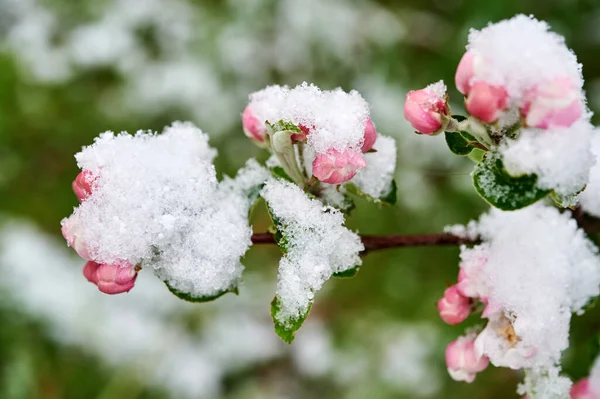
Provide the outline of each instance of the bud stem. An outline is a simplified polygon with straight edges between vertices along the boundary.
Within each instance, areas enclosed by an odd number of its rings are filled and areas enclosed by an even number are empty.
[[[305,183],[305,178],[298,164],[291,136],[295,133],[286,129],[285,131],[269,132],[272,149],[282,166],[284,170],[300,188],[304,189]]]

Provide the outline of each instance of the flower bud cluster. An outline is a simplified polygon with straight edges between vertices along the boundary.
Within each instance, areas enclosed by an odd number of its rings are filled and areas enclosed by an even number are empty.
[[[303,146],[308,145],[314,153],[310,169],[314,178],[322,182],[335,185],[344,183],[352,179],[359,171],[367,166],[363,153],[371,151],[377,138],[375,126],[369,116],[368,105],[357,92],[346,93],[339,89],[331,91],[322,91],[315,86],[304,83],[292,89],[286,87],[272,86],[250,95],[250,102],[242,113],[242,128],[247,137],[262,148],[270,148],[281,161],[285,171],[301,186],[310,180],[306,174],[307,166],[301,163],[311,161],[305,158]],[[278,134],[280,129],[290,129],[290,133],[285,135]],[[277,134],[277,143],[272,142]],[[302,148],[295,151],[295,147]]]

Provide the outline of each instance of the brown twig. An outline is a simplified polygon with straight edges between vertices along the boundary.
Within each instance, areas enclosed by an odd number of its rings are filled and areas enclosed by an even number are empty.
[[[360,236],[365,247],[365,251],[369,251],[390,248],[423,246],[458,245],[464,244],[475,243],[476,241],[463,238],[452,234],[444,233],[438,234],[404,235],[370,235]],[[274,236],[270,233],[257,233],[252,236],[252,244],[275,244]]]
[[[471,244],[476,244],[478,240],[469,239],[447,233],[438,233],[436,234],[396,235],[362,235],[361,239],[365,247],[365,252],[382,249],[406,247],[427,246],[441,246]],[[600,219],[588,216],[584,213],[579,206],[571,211],[573,217],[584,231],[589,234],[600,232]],[[269,233],[257,233],[252,236],[252,244],[275,244],[275,240],[273,234]]]

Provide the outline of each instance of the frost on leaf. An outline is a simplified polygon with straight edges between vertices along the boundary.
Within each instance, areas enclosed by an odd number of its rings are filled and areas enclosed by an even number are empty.
[[[562,353],[568,346],[571,312],[581,313],[585,305],[600,293],[600,262],[597,249],[568,213],[560,213],[556,208],[536,204],[527,208],[511,212],[503,212],[495,208],[467,227],[466,235],[480,237],[483,243],[472,248],[463,247],[461,251],[462,267],[468,267],[469,259],[484,257],[485,261],[476,265],[477,270],[466,269],[467,275],[476,277],[476,297],[485,298],[489,322],[487,326],[478,336],[475,344],[479,353],[489,357],[491,363],[499,367],[522,368],[543,371],[545,376],[555,375]]]
[[[554,127],[546,130],[542,129],[522,129],[518,140],[507,140],[501,148],[504,164],[508,172],[512,175],[534,174],[538,176],[536,184],[540,189],[553,190],[560,196],[568,196],[579,193],[588,182],[589,171],[593,167],[595,160],[590,148],[594,130],[592,125],[586,121],[579,121],[569,127]]]
[[[266,183],[261,194],[267,203],[277,229],[276,237],[284,253],[279,265],[277,292],[272,305],[272,313],[277,334],[286,342],[291,342],[294,337],[294,332],[299,328],[309,312],[315,294],[334,273],[347,271],[361,264],[359,253],[364,247],[358,235],[344,227],[344,217],[341,212],[329,206],[325,206],[318,200],[308,198],[300,188],[286,181],[272,179]]]
[[[476,166],[472,174],[475,189],[481,197],[495,207],[504,210],[513,210],[520,209],[534,203],[547,195],[549,191],[538,187],[537,180],[537,176],[533,174],[517,176],[513,176],[507,172],[500,156],[494,153],[488,153],[486,157],[479,163]]]
[[[93,194],[78,207],[68,221],[78,241],[85,242],[94,261],[109,263],[121,259],[153,269],[175,294],[187,300],[204,301],[234,290],[243,270],[240,259],[250,245],[251,230],[247,218],[249,210],[269,172],[251,160],[235,179],[227,179],[219,185],[212,162],[217,152],[209,147],[207,135],[190,123],[175,122],[160,134],[139,131],[136,135],[104,133],[76,156],[80,169],[90,171],[95,177]]]

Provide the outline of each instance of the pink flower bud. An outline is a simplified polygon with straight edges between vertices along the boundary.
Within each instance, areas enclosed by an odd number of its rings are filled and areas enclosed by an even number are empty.
[[[508,95],[506,91],[503,87],[493,86],[483,82],[477,82],[471,86],[465,105],[466,108],[469,113],[484,122],[489,123],[495,122],[499,117],[501,111],[505,109],[507,105]]]
[[[341,184],[353,178],[360,169],[366,167],[366,163],[363,156],[359,151],[347,150],[341,152],[335,149],[329,149],[326,153],[317,155],[312,164],[313,174],[319,181],[330,184]]]
[[[130,291],[134,286],[137,275],[136,267],[125,261],[118,261],[112,264],[99,264],[93,261],[88,261],[84,268],[83,273],[87,280],[98,286],[98,288],[101,292],[112,295]]]
[[[600,395],[595,394],[595,393],[592,389],[590,382],[588,378],[583,378],[577,382],[571,387],[570,394],[570,399],[600,399]]]
[[[299,123],[298,127],[301,131],[301,133],[295,133],[291,135],[291,137],[292,141],[297,142],[302,142],[306,141],[306,137],[308,136],[311,131],[311,129]]]
[[[364,137],[364,141],[361,150],[364,154],[365,153],[372,149],[377,137],[377,133],[375,128],[371,120],[372,119],[367,119],[367,121],[365,124]]]
[[[539,85],[533,88],[526,93],[524,99],[524,104],[522,111],[528,126],[546,129],[551,125],[568,127],[581,117],[583,111],[583,107],[580,90],[570,79],[562,77]]]
[[[438,301],[437,305],[440,316],[444,322],[451,325],[455,325],[460,323],[468,317],[471,311],[471,303],[470,299],[462,295],[455,285],[446,289],[443,297]]]
[[[91,258],[90,250],[84,241],[78,238],[78,232],[79,224],[75,222],[71,219],[66,219],[63,223],[61,229],[62,234],[66,241],[69,246],[73,248],[80,257],[89,261]]]
[[[88,197],[92,194],[93,183],[96,178],[90,171],[84,170],[78,174],[72,184],[72,188],[79,201],[82,202]]]
[[[254,114],[249,104],[244,110],[242,116],[242,122],[243,130],[246,136],[252,140],[259,143],[263,143],[267,134],[266,128],[265,124],[258,119]]]
[[[471,86],[471,80],[475,73],[475,65],[477,56],[471,52],[466,52],[463,56],[457,68],[455,76],[455,83],[457,88],[459,92],[465,95],[469,93]]]
[[[429,135],[432,135],[440,132],[444,123],[443,119],[449,112],[445,96],[445,94],[428,86],[427,88],[410,92],[406,95],[406,99],[404,107],[404,117],[418,132]]]
[[[446,365],[449,373],[452,378],[457,381],[464,381],[470,383],[474,381],[476,374],[486,369],[489,364],[489,359],[485,356],[478,357],[475,350],[474,339],[474,335],[469,335],[460,337],[448,345],[445,352]]]

